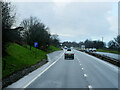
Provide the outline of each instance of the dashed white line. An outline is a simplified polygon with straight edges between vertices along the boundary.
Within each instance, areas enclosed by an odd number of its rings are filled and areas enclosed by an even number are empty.
[[[118,71],[118,67],[112,64],[102,60],[88,54],[81,52],[79,52],[89,57],[93,58],[93,59],[105,64],[106,66],[110,66],[112,68],[116,71]]]
[[[92,86],[90,85],[88,86],[89,90],[92,90]]]
[[[89,84],[88,88],[92,88],[91,84],[90,86]]]
[[[91,85],[88,86],[89,90],[93,90]],[[84,74],[85,79],[87,76],[87,74]],[[80,60],[76,57],[79,62],[80,64]],[[81,67],[81,64],[80,65]],[[83,68],[82,69],[83,71]]]
[[[86,73],[85,75],[84,73],[84,77],[87,77]]]
[[[80,61],[77,56],[76,57],[80,64]]]

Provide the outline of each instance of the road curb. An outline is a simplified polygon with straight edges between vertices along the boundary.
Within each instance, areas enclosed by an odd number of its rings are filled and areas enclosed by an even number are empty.
[[[88,52],[84,52],[86,53],[93,56],[103,60],[108,62],[119,67],[120,67],[120,61],[117,60],[113,58],[103,55],[101,55],[96,53]]]
[[[5,78],[2,79],[2,88],[4,88],[13,83],[25,76],[29,74],[31,72],[35,70],[48,62],[48,60],[44,59],[42,60],[40,60],[42,61],[36,64],[31,66],[19,71],[15,72],[9,76]]]

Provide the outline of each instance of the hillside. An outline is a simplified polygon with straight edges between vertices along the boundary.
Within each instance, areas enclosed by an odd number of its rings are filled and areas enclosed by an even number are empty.
[[[6,47],[6,51],[8,55],[4,57],[3,58],[3,66],[4,64],[5,59],[6,61],[6,67],[4,71],[3,69],[3,77],[5,77],[11,74],[16,71],[21,70],[25,68],[35,64],[39,62],[43,59],[46,59],[47,57],[46,55],[49,51],[49,53],[54,51],[57,50],[61,50],[53,46],[50,46],[47,52],[37,49],[37,56],[35,59],[35,54],[36,48],[32,47],[31,51],[29,48],[26,48],[17,44],[13,43],[8,43],[10,44],[6,45],[7,49]]]

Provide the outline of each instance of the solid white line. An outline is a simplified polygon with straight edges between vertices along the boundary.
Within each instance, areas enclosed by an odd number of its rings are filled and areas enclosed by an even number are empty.
[[[50,65],[44,70],[33,79],[22,88],[25,88],[29,86],[29,85],[39,77],[52,66],[62,57],[64,53],[59,57],[59,58]]]

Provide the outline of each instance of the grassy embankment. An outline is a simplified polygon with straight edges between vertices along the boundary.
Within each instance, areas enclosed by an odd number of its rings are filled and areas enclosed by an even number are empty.
[[[97,51],[102,52],[111,53],[116,54],[120,54],[120,52],[111,50],[109,50],[97,49]]]
[[[5,70],[2,71],[3,75],[2,73],[3,77],[5,77],[11,74],[16,71],[21,70],[32,65],[34,65],[41,61],[42,59],[46,59],[47,58],[46,54],[54,51],[60,50],[60,49],[53,46],[50,46],[47,51],[47,52],[37,49],[37,56],[35,59],[35,52],[36,48],[32,47],[31,51],[29,48],[26,48],[17,44],[9,43],[9,45],[7,45],[6,51],[8,55],[3,57],[3,60],[6,60],[6,66]]]

